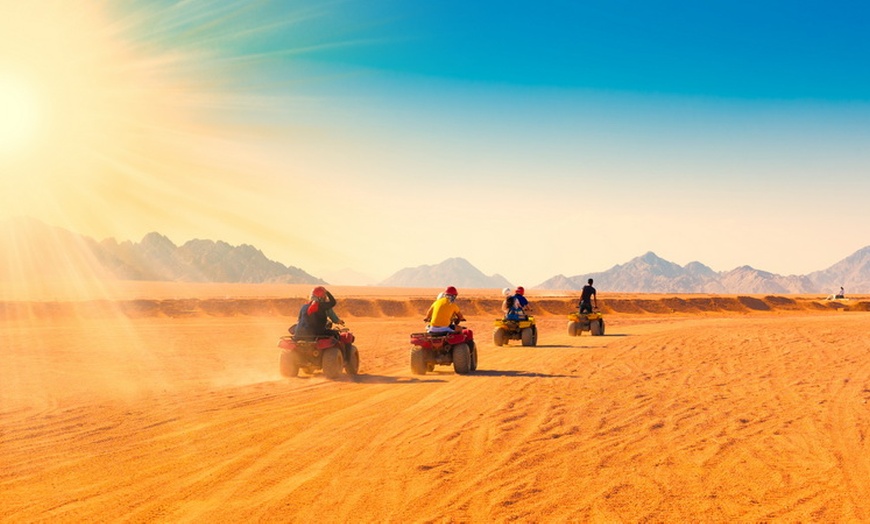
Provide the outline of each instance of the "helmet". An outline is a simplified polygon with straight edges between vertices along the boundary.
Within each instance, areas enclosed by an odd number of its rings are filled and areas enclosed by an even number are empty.
[[[319,299],[321,299],[326,297],[326,291],[325,287],[321,286],[317,286],[312,290],[311,295],[313,297]]]
[[[505,296],[509,296],[511,293],[510,288],[507,287],[502,289],[502,294]]]
[[[446,295],[451,295],[455,296],[458,295],[457,289],[453,286],[448,286],[444,293]]]
[[[524,295],[524,289],[522,286],[518,286],[516,289],[515,293],[519,295]]]

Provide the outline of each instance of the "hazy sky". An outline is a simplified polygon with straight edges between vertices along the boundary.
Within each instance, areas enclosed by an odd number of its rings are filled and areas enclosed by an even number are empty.
[[[826,268],[870,242],[870,37],[870,8],[855,2],[710,2],[369,0],[324,1],[0,1],[0,217],[26,215],[100,239],[110,236],[137,241],[150,231],[161,231],[178,245],[196,237],[256,245],[270,258],[326,278],[350,267],[378,281],[403,268],[463,257],[487,274],[500,273],[516,285],[533,286],[559,273],[569,276],[601,271],[649,251],[682,265],[696,259],[721,272],[744,264],[781,274],[800,274]]]

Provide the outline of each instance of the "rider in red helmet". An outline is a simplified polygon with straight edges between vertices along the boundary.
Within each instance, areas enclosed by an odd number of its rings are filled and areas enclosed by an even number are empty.
[[[328,292],[324,286],[317,286],[312,291],[309,300],[321,302],[326,301]],[[326,307],[326,316],[333,324],[345,325],[345,322],[339,318],[332,307],[327,307],[324,304],[319,307]]]
[[[294,332],[294,338],[302,338],[327,335],[337,333],[330,329],[329,321],[333,315],[337,319],[332,309],[337,303],[332,294],[322,286],[317,286],[312,291],[310,295],[310,302],[304,304],[300,309],[296,326]],[[338,324],[342,321],[336,321]]]
[[[458,307],[454,302],[458,293],[454,286],[449,286],[443,293],[443,297],[436,299],[429,309],[424,320],[429,323],[426,331],[435,333],[442,332],[450,332],[454,331],[455,323],[465,320]]]
[[[503,310],[505,314],[505,319],[510,320],[519,320],[528,318],[527,311],[532,310],[528,300],[524,296],[524,287],[518,286],[513,295],[508,296],[505,301],[503,306]]]

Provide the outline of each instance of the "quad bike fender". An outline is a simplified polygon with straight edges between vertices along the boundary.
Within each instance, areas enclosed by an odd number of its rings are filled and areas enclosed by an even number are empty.
[[[315,345],[316,348],[321,351],[332,347],[336,345],[337,341],[334,337],[323,337],[317,339]]]
[[[466,341],[466,337],[464,333],[452,333],[446,336],[446,341],[451,345],[455,345],[463,343]]]
[[[313,356],[317,356],[325,350],[338,344],[338,340],[333,337],[320,337],[312,341],[306,340],[298,341],[289,336],[284,336],[279,339],[278,346],[285,352],[292,352],[309,353]]]
[[[449,333],[411,333],[411,344],[429,349],[439,349],[445,345],[456,345],[473,339],[473,333],[469,329],[464,329],[460,332]]]
[[[513,331],[525,328],[530,327],[535,324],[534,317],[530,316],[525,319],[515,320],[500,319],[496,319],[494,323],[495,328],[501,328],[505,329],[509,331]]]
[[[355,336],[349,331],[345,331],[340,333],[339,337],[342,344],[347,345],[352,344],[355,340]]]
[[[603,318],[602,314],[598,312],[581,315],[575,312],[576,313],[570,313],[568,316],[569,321],[576,322],[582,322],[586,320],[592,321],[593,320],[597,320]]]
[[[471,329],[463,328],[461,334],[464,339],[463,341],[467,342],[472,343],[474,339],[473,332]],[[461,343],[462,341],[458,342]]]
[[[431,336],[427,333],[412,333],[410,337],[410,341],[412,345],[421,347],[427,349],[432,349],[434,341]]]

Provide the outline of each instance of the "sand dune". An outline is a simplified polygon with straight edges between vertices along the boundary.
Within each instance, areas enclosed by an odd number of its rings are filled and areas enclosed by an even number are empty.
[[[286,298],[204,298],[62,301],[0,301],[0,319],[105,317],[120,314],[130,318],[156,317],[179,318],[191,317],[280,316],[294,316],[306,299],[302,297]],[[870,296],[831,301],[816,297],[770,296],[675,296],[645,297],[617,295],[601,301],[600,310],[606,314],[644,315],[678,315],[744,313],[850,311],[870,311]],[[337,309],[342,316],[363,318],[423,316],[433,300],[427,297],[343,297]],[[540,317],[566,315],[577,308],[577,297],[533,297],[535,309],[534,314]],[[463,313],[468,316],[500,315],[501,300],[497,298],[471,297],[460,301]]]
[[[431,293],[425,290],[406,300],[394,294],[345,294],[339,309],[357,335],[362,375],[355,380],[327,381],[319,375],[284,380],[278,376],[276,343],[301,297],[124,298],[54,303],[7,300],[0,314],[0,340],[5,360],[0,376],[1,521],[321,521],[326,522],[489,521],[870,521],[870,338],[870,320],[859,297],[837,305],[812,297],[623,296],[602,298],[608,321],[607,337],[568,337],[563,308],[573,309],[574,297],[536,297],[540,330],[538,348],[496,347],[491,342],[492,300],[483,293],[462,303],[480,345],[480,370],[472,376],[457,376],[444,366],[422,377],[408,370],[408,334],[422,326],[420,314]]]

